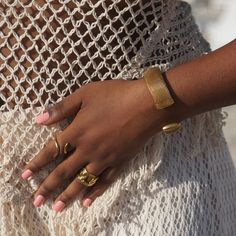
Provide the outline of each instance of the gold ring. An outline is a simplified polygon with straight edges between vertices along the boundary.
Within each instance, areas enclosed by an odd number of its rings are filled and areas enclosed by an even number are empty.
[[[87,171],[86,166],[85,169],[84,167],[76,177],[76,181],[77,180],[82,184],[88,187],[93,186],[95,184],[98,179],[98,177],[92,174]]]
[[[73,148],[71,144],[69,143],[67,143],[64,145],[63,152],[65,155],[69,153],[69,152],[73,150]]]
[[[57,139],[57,134],[56,134],[54,135],[53,135],[52,139],[53,139],[55,146],[57,150],[56,154],[51,158],[56,159],[60,154],[60,147],[59,143]]]

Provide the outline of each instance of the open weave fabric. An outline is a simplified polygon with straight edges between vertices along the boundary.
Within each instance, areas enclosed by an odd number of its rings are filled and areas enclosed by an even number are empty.
[[[36,175],[29,181],[23,181],[20,177],[23,164],[33,158],[55,132],[67,126],[69,121],[47,127],[36,125],[33,119],[47,107],[57,102],[85,84],[110,79],[139,79],[147,67],[159,65],[163,71],[210,51],[208,43],[203,39],[193,19],[190,6],[186,3],[172,0],[1,0],[0,5],[0,177],[0,235],[66,236],[75,235],[212,235],[236,235],[236,179],[235,170],[222,131],[224,116],[220,110],[205,113],[182,122],[182,131],[170,136],[157,134],[150,138],[145,145],[112,186],[87,209],[82,208],[78,200],[69,206],[60,215],[55,215],[51,208],[53,199],[37,210],[33,205],[31,195],[39,184],[58,163],[53,163]],[[65,183],[53,197],[57,196],[68,183]]]

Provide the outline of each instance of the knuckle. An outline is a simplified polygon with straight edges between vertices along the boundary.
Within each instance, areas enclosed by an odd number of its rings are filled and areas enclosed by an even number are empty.
[[[64,167],[62,167],[58,166],[53,172],[53,176],[58,179],[64,180],[68,178],[69,177],[68,173]]]
[[[86,94],[87,88],[86,90],[87,85],[84,85],[79,88],[80,89],[75,90],[74,94],[72,95],[75,96],[76,100],[82,100]]]
[[[83,84],[79,89],[75,90],[75,94],[78,96],[79,96],[84,92],[84,88],[85,90],[88,84]]]
[[[113,165],[117,162],[118,158],[116,155],[108,154],[109,155],[104,156],[104,163],[108,166],[112,166]]]
[[[53,108],[55,112],[59,114],[59,115],[63,115],[64,111],[64,101],[63,100],[55,104],[54,108]]]
[[[92,129],[92,127],[89,128],[87,127],[86,131],[81,139],[81,142],[83,142],[83,144],[87,146],[89,144],[90,147],[96,147],[96,149],[98,148],[101,138],[100,132],[97,131]]]
[[[66,192],[64,192],[60,195],[60,199],[64,202],[66,203],[70,202],[73,198],[72,196],[65,191]]]
[[[101,187],[97,188],[90,192],[90,194],[86,196],[94,200],[98,197],[100,196],[106,191],[107,187],[103,185],[104,186],[99,186]]]
[[[50,186],[51,185],[46,184],[48,183],[43,183],[40,187],[39,191],[42,195],[46,196],[50,194],[53,190]]]
[[[98,155],[99,155],[106,159],[106,158],[109,154],[110,151],[109,150],[106,143],[104,142],[97,144],[96,149],[96,153],[98,153]]]
[[[40,168],[38,164],[37,165],[36,161],[32,160],[28,165],[28,167],[31,171],[36,172],[40,170]]]
[[[98,190],[94,192],[94,198],[101,196],[105,191],[107,188],[104,184],[103,186],[101,186]]]
[[[94,84],[91,83],[86,83],[82,85],[77,91],[77,93],[81,93],[84,92]]]
[[[112,172],[114,173],[109,173],[104,176],[103,181],[104,186],[108,186],[107,187],[110,185],[117,179],[118,175],[116,172]]]

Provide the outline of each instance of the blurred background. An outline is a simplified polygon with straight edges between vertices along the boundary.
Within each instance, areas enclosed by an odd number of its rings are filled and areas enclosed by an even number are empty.
[[[191,3],[193,12],[194,15],[205,38],[210,42],[212,50],[214,50],[222,46],[236,38],[236,0],[184,0]],[[234,106],[224,108],[224,111],[228,113],[228,117],[226,120],[226,124],[224,128],[225,135],[229,145],[234,162],[236,165],[236,105]]]

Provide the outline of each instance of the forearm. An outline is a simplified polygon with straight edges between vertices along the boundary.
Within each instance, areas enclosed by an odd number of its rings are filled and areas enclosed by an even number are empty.
[[[169,108],[164,112],[171,117],[170,120],[187,118],[207,111],[226,106],[236,104],[236,39],[234,41],[215,51],[178,66],[166,72],[166,79],[173,96],[176,102],[174,106]]]

